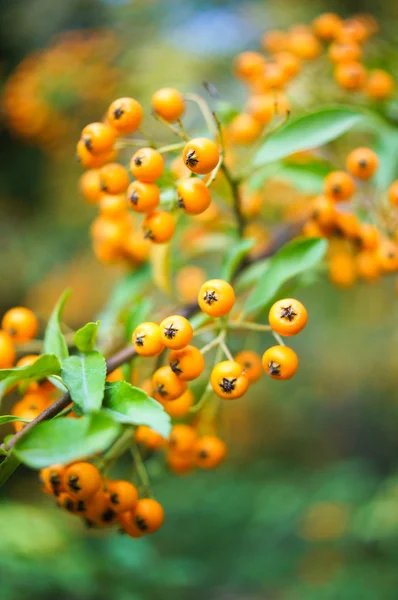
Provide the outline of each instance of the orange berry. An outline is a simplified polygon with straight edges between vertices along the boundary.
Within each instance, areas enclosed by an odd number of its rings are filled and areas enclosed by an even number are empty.
[[[251,113],[256,120],[263,125],[269,124],[272,120],[275,114],[275,108],[276,98],[272,94],[266,93],[268,94],[260,94],[251,96],[247,104],[247,109],[249,113]]]
[[[152,106],[155,112],[164,119],[169,122],[173,122],[181,118],[185,110],[185,106],[183,98],[180,92],[173,88],[163,88],[158,90],[153,94],[151,102],[152,102]]]
[[[164,160],[162,155],[156,150],[152,148],[141,148],[132,156],[130,163],[130,170],[134,177],[140,181],[147,183],[152,183],[158,179],[162,175],[164,168]]]
[[[199,438],[194,445],[194,454],[196,466],[200,468],[207,469],[215,468],[225,459],[227,451],[226,445],[218,436],[207,435]]]
[[[378,257],[382,270],[387,273],[391,273],[397,271],[398,267],[398,244],[395,242],[385,237],[381,242],[378,249]]]
[[[151,428],[142,424],[141,426],[137,427],[135,434],[135,438],[136,442],[145,446],[151,450],[155,450],[162,447],[166,444],[166,439],[157,432]]]
[[[187,386],[187,383],[178,378],[168,365],[156,370],[153,375],[152,380],[154,391],[154,398],[160,401],[165,400],[174,400],[183,394]]]
[[[297,334],[302,331],[306,324],[308,319],[307,311],[301,302],[291,298],[290,298],[280,300],[273,304],[269,312],[269,322],[272,329],[277,333],[283,336],[292,336]]]
[[[394,94],[395,84],[393,77],[385,71],[380,69],[375,69],[369,73],[368,81],[367,83],[366,92],[370,98],[377,101],[381,100],[385,100],[389,98]]]
[[[379,232],[376,226],[369,223],[364,223],[360,225],[359,234],[358,238],[360,242],[362,248],[366,250],[374,250],[378,247],[379,241]]]
[[[84,515],[87,522],[101,527],[113,525],[117,521],[118,516],[110,502],[110,498],[108,493],[106,493],[101,489],[83,501],[84,507]]]
[[[205,366],[205,361],[203,356],[199,349],[193,346],[188,345],[185,347],[171,352],[169,358],[169,364],[171,369],[178,377],[184,381],[190,381],[199,377],[203,371]]]
[[[266,63],[264,56],[262,54],[255,52],[248,51],[240,54],[234,59],[233,68],[235,76],[244,81],[249,81],[256,78],[262,74]]]
[[[349,212],[342,213],[337,213],[336,217],[335,228],[336,230],[341,236],[357,240],[360,234],[360,224],[358,219],[355,213]]]
[[[94,155],[100,155],[111,151],[115,140],[115,132],[109,125],[97,122],[87,125],[82,132],[81,139],[89,152]]]
[[[140,126],[143,116],[143,110],[141,105],[133,98],[126,97],[124,98],[120,98],[114,101],[110,106],[107,113],[107,119],[109,124],[119,134],[128,134],[133,132]]]
[[[139,498],[138,492],[135,486],[131,482],[120,480],[106,481],[106,490],[109,494],[110,505],[116,513],[121,513],[130,510],[134,510],[138,502]]]
[[[379,277],[380,273],[381,267],[378,255],[376,251],[372,250],[363,250],[359,252],[356,258],[356,263],[358,275],[363,279],[369,281],[375,280]]]
[[[175,315],[166,318],[160,323],[161,335],[161,342],[167,347],[176,350],[182,349],[189,344],[193,336],[193,330],[191,325],[185,317],[179,315]]]
[[[142,227],[144,234],[144,238],[151,240],[154,243],[159,243],[159,244],[168,242],[173,236],[175,229],[175,222],[172,215],[170,213],[163,211],[154,211],[147,215],[142,223]]]
[[[13,366],[16,356],[16,352],[13,344],[13,340],[7,332],[0,330],[0,368],[3,369],[11,368]]]
[[[132,260],[133,262],[140,263],[144,261],[148,258],[150,252],[151,244],[149,240],[144,238],[141,232],[135,231],[131,231],[127,236],[123,244],[123,250],[126,255],[128,259]]]
[[[316,58],[321,54],[322,48],[317,38],[309,31],[293,31],[289,37],[289,50],[303,60],[312,60]]]
[[[109,163],[100,168],[99,173],[101,190],[110,194],[118,194],[123,192],[126,190],[129,183],[129,177],[126,169],[120,163]]]
[[[261,40],[261,44],[264,50],[271,53],[279,52],[287,49],[288,43],[288,35],[286,32],[279,30],[271,30],[264,33]]]
[[[92,169],[100,167],[106,163],[111,161],[115,159],[116,153],[113,149],[103,153],[99,154],[92,154],[87,148],[83,140],[79,140],[76,147],[76,156],[78,160],[81,164],[83,168]]]
[[[128,203],[124,194],[106,194],[101,197],[99,204],[100,215],[111,220],[116,219],[123,217],[126,213],[128,207]]]
[[[249,379],[245,374],[242,365],[237,362],[229,360],[218,363],[213,369],[210,378],[211,385],[215,393],[222,398],[227,399],[235,399],[244,395],[247,390],[249,383]]]
[[[39,473],[39,477],[40,481],[43,486],[43,491],[46,493],[57,496],[64,491],[63,484],[63,476],[65,469],[64,465],[56,464],[43,469]]]
[[[337,83],[344,89],[349,91],[362,89],[366,85],[367,75],[365,67],[359,62],[352,61],[346,63],[338,64],[335,70],[335,74],[334,75]]]
[[[195,174],[206,174],[212,171],[217,166],[220,157],[218,147],[216,143],[208,138],[196,138],[189,141],[184,148],[183,155],[184,164]]]
[[[98,492],[102,484],[101,476],[97,468],[90,463],[84,462],[77,462],[65,468],[64,477],[64,484],[67,491],[73,498],[80,499],[86,499]]]
[[[262,357],[262,363],[264,370],[271,378],[275,379],[284,380],[289,379],[295,375],[298,367],[298,359],[296,354],[290,347],[278,345],[270,348],[265,351]]]
[[[142,356],[151,357],[159,355],[164,350],[164,345],[161,338],[162,334],[160,327],[156,324],[151,322],[144,322],[135,329],[132,336],[132,342],[137,353]]]
[[[160,503],[151,498],[144,498],[138,501],[136,508],[133,514],[134,521],[139,530],[144,534],[148,534],[153,533],[161,527],[164,521],[164,510]]]
[[[328,52],[328,56],[331,61],[335,64],[349,63],[359,61],[362,56],[362,49],[357,43],[353,42],[338,42],[336,41],[329,46]]]
[[[358,148],[349,153],[346,162],[347,169],[351,175],[360,179],[367,180],[373,176],[379,165],[379,160],[377,154],[368,148]]]
[[[350,287],[355,283],[357,276],[357,268],[354,259],[350,253],[341,251],[335,254],[330,258],[328,266],[330,281],[339,287],[346,288]]]
[[[199,292],[198,299],[198,303],[201,310],[210,316],[215,317],[223,316],[229,313],[233,306],[235,301],[235,296],[233,288],[228,282],[218,279],[210,280],[203,284]]]
[[[243,371],[251,384],[259,379],[260,379],[262,373],[260,356],[256,352],[249,350],[243,350],[235,356],[234,360],[243,367]]]
[[[144,536],[145,532],[140,529],[135,522],[134,513],[130,511],[125,512],[118,515],[119,522],[123,531],[128,535],[133,538],[140,538]]]
[[[178,453],[188,453],[192,451],[197,437],[197,434],[194,428],[188,425],[184,424],[178,424],[174,425],[170,433],[169,440],[169,445],[172,451]]]
[[[179,207],[184,209],[188,214],[194,214],[194,215],[202,213],[210,206],[211,200],[211,196],[209,188],[206,185],[201,179],[192,177],[181,182],[177,185],[178,205]]]
[[[194,465],[194,458],[192,453],[180,453],[169,451],[166,456],[166,461],[168,466],[170,470],[179,475],[185,474],[189,472],[193,469]]]
[[[141,181],[133,181],[129,186],[127,192],[127,196],[130,202],[131,207],[135,212],[144,213],[152,212],[159,205],[160,199],[160,189],[156,184],[150,183],[145,183]]]
[[[276,62],[282,69],[284,75],[284,79],[289,79],[295,76],[300,72],[301,66],[301,61],[296,55],[291,52],[285,51],[277,53],[273,56]]]
[[[333,13],[323,13],[316,18],[312,23],[313,30],[318,37],[325,41],[330,41],[338,37],[342,27],[342,20],[337,14]]]
[[[7,332],[14,342],[25,342],[31,340],[37,335],[39,327],[38,319],[32,311],[24,307],[16,307],[7,311],[3,317],[1,324],[3,330]]]
[[[351,176],[343,171],[334,171],[325,176],[323,188],[325,195],[329,198],[337,202],[350,200],[355,192],[355,184]]]
[[[111,382],[123,381],[125,379],[122,368],[120,366],[106,376],[106,381]]]
[[[397,207],[398,205],[398,180],[395,180],[391,185],[388,190],[388,195],[389,201],[393,206]]]
[[[21,408],[17,408],[15,411],[13,407],[12,413],[16,416],[27,421],[32,421],[38,417],[42,410],[37,409]],[[24,428],[26,423],[17,421],[12,423],[15,431],[18,432]],[[17,415],[16,413],[17,410]]]
[[[262,125],[252,114],[242,113],[235,117],[230,125],[229,130],[232,143],[239,144],[249,144],[258,138],[262,131]]]
[[[158,397],[158,400],[163,406],[168,414],[173,418],[182,418],[188,414],[190,409],[194,403],[194,397],[190,389],[187,388],[182,395],[175,399],[171,400],[164,400]]]
[[[79,183],[79,188],[80,192],[84,199],[88,204],[97,204],[101,197],[102,191],[101,193],[99,170],[97,169],[89,169],[80,176]]]
[[[336,215],[337,213],[334,204],[330,198],[326,196],[319,196],[313,201],[312,206],[312,217],[321,227],[326,228],[333,226],[336,220]]]

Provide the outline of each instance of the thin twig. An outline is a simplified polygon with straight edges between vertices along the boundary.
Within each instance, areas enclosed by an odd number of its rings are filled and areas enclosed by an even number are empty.
[[[238,229],[239,236],[242,237],[245,225],[245,221],[241,211],[241,202],[240,195],[239,184],[232,176],[229,170],[223,161],[220,167],[224,174],[228,182],[231,189],[233,200],[233,206]]]

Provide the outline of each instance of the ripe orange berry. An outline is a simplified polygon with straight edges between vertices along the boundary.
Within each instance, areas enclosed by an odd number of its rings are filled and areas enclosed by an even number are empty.
[[[342,28],[339,35],[340,39],[346,40],[344,39],[353,40],[362,43],[369,37],[369,33],[367,28],[364,22],[360,19],[353,17],[343,22]]]
[[[78,503],[80,502],[73,498],[69,493],[65,492],[61,492],[57,497],[57,503],[59,507],[73,514],[78,514]]]
[[[352,61],[346,63],[338,64],[334,74],[336,82],[344,89],[349,91],[362,89],[366,85],[367,75],[365,67],[359,62]]]
[[[381,267],[384,272],[389,273],[395,272],[398,268],[398,244],[395,242],[387,238],[382,240],[378,249],[378,257]]]
[[[135,438],[136,442],[145,446],[151,450],[155,450],[162,447],[166,444],[166,440],[157,432],[151,428],[144,425],[142,425],[136,428],[135,434]]]
[[[381,268],[379,257],[377,252],[373,250],[363,250],[359,252],[356,258],[356,263],[358,275],[363,279],[367,281],[372,281],[378,278],[380,274]]]
[[[353,42],[340,42],[336,41],[329,46],[328,52],[328,56],[331,61],[335,64],[348,63],[355,62],[360,60],[362,55],[362,49],[357,43]]]
[[[275,114],[275,108],[276,98],[274,98],[272,94],[266,93],[268,94],[257,94],[250,97],[247,104],[247,109],[249,113],[251,113],[256,120],[263,125],[269,124],[272,120]]]
[[[152,148],[141,148],[132,156],[130,163],[130,170],[134,177],[140,181],[147,183],[152,183],[158,179],[162,175],[164,167],[164,160],[162,155],[156,150]]]
[[[15,366],[18,367],[22,367],[29,366],[35,363],[39,357],[39,355],[33,354],[29,354],[31,355],[26,355],[17,361]]]
[[[135,329],[132,336],[132,342],[137,353],[142,356],[152,357],[160,354],[164,350],[164,345],[161,338],[162,334],[160,327],[156,324],[151,322],[144,322]]]
[[[100,215],[111,220],[116,219],[123,218],[126,214],[128,203],[124,194],[104,194],[101,198],[99,202]]]
[[[134,510],[138,502],[139,498],[138,492],[135,486],[131,482],[120,480],[106,481],[106,490],[109,494],[109,498],[110,504],[115,513],[120,513],[131,510]]]
[[[16,342],[25,342],[34,338],[37,334],[39,327],[38,319],[32,311],[24,307],[16,307],[7,311],[4,315],[1,324],[3,330],[7,332],[10,337]]]
[[[262,357],[262,364],[265,371],[271,378],[283,380],[290,379],[296,373],[298,366],[298,359],[296,354],[290,347],[278,345],[270,348],[265,351]]]
[[[262,373],[260,356],[256,352],[249,350],[243,350],[236,355],[234,359],[239,364],[243,367],[243,371],[251,384],[256,381],[260,378]]]
[[[101,190],[110,194],[118,194],[123,192],[126,190],[129,183],[129,177],[126,169],[120,163],[109,163],[101,167],[99,173]]]
[[[183,98],[180,92],[173,88],[163,88],[158,90],[153,94],[151,102],[152,102],[152,106],[155,112],[164,119],[169,122],[173,122],[181,118],[185,110],[185,106]]]
[[[190,389],[188,387],[182,395],[175,399],[167,401],[159,398],[158,400],[163,406],[168,414],[173,418],[181,418],[187,415],[190,409],[194,403],[194,397]]]
[[[153,375],[152,380],[154,391],[154,398],[160,401],[165,400],[173,400],[182,395],[186,388],[187,384],[176,376],[168,365],[156,370]]]
[[[115,140],[115,131],[107,124],[96,122],[88,125],[83,129],[81,138],[87,150],[94,155],[100,155],[111,151]]]
[[[193,336],[193,330],[191,325],[185,317],[178,315],[174,315],[166,318],[160,323],[161,335],[161,342],[167,347],[176,350],[182,349],[189,344]]]
[[[213,141],[207,138],[196,138],[189,141],[184,148],[183,155],[184,164],[195,174],[206,174],[212,171],[218,164],[220,156],[217,144]]]
[[[138,501],[135,511],[133,513],[133,520],[140,531],[144,534],[148,534],[153,533],[161,527],[164,521],[164,510],[160,503],[151,498],[144,498]]]
[[[235,296],[233,288],[228,282],[218,279],[210,280],[203,284],[199,292],[198,299],[198,303],[201,310],[205,313],[213,317],[218,317],[223,316],[230,312],[235,302]]]
[[[43,490],[46,493],[57,496],[64,491],[63,482],[63,476],[65,469],[64,465],[56,464],[43,469],[39,473],[39,477],[40,481],[43,486]]]
[[[137,231],[131,231],[127,236],[123,244],[123,251],[128,259],[129,259],[135,263],[140,263],[144,261],[148,258],[150,252],[151,244],[149,240],[144,238],[141,232]]]
[[[323,13],[316,18],[312,23],[313,30],[318,37],[325,41],[329,41],[335,39],[339,34],[341,30],[342,24],[342,20],[337,14],[333,13]]]
[[[170,470],[179,475],[185,474],[189,472],[193,469],[194,465],[194,458],[192,453],[180,453],[169,451],[166,456],[166,461],[168,466]]]
[[[235,117],[229,127],[229,131],[232,143],[237,144],[249,144],[258,138],[262,131],[262,125],[252,114],[242,113]]]
[[[22,397],[20,401],[15,404],[13,408],[13,414],[20,416],[26,410],[31,410],[36,411],[39,413],[43,411],[48,405],[48,399],[47,395],[43,392],[37,392],[33,391],[27,393]]]
[[[339,287],[346,288],[350,287],[355,283],[357,276],[357,268],[353,257],[349,252],[339,251],[330,258],[328,265],[329,277],[332,283]]]
[[[141,105],[133,98],[126,97],[124,98],[120,98],[114,101],[109,107],[107,114],[107,119],[109,124],[119,134],[128,134],[133,132],[140,126],[143,116],[143,110]]]
[[[272,329],[277,333],[284,336],[290,336],[298,334],[306,325],[308,318],[307,311],[301,302],[291,298],[287,298],[274,303],[269,312],[269,322]]]
[[[286,32],[279,30],[271,30],[264,33],[261,39],[261,44],[264,50],[268,52],[273,53],[281,51],[286,50],[288,43],[288,35]]]
[[[213,368],[210,379],[211,386],[216,394],[222,398],[227,399],[235,399],[243,396],[247,390],[249,383],[249,379],[245,374],[242,365],[237,362],[229,360],[227,360],[218,364]]]
[[[210,206],[211,200],[211,196],[209,188],[206,185],[201,179],[192,177],[181,182],[177,185],[178,205],[179,207],[184,209],[188,214],[198,214],[202,213]]]
[[[144,536],[145,532],[141,531],[135,522],[134,517],[134,513],[130,511],[125,512],[118,515],[118,519],[122,529],[126,534],[133,538],[140,538]]]
[[[266,63],[264,56],[260,53],[248,51],[240,54],[234,59],[233,67],[234,75],[238,78],[244,81],[249,81],[256,78],[262,74]]]
[[[209,469],[217,467],[225,459],[227,451],[226,445],[218,436],[207,435],[199,438],[194,445],[194,454],[196,466],[205,469]]]
[[[97,204],[101,197],[102,191],[101,193],[99,170],[97,169],[89,169],[81,175],[79,182],[79,189],[85,201],[89,204]]]
[[[67,491],[73,498],[80,499],[86,499],[92,496],[98,492],[102,484],[101,476],[97,468],[90,463],[84,462],[77,462],[65,468],[64,477],[64,484]]]
[[[301,67],[301,61],[296,55],[291,52],[283,51],[273,55],[276,62],[282,69],[284,75],[284,79],[290,79],[297,75],[300,71]]]
[[[336,220],[336,216],[337,212],[335,208],[334,204],[330,198],[326,196],[319,196],[313,201],[312,206],[312,218],[323,228],[327,228],[333,226]]]
[[[337,213],[336,218],[335,227],[335,231],[340,235],[344,237],[353,239],[358,240],[360,233],[360,223],[355,213],[349,212],[345,212],[343,213]]]
[[[325,176],[323,187],[325,195],[329,198],[337,202],[350,200],[355,192],[355,184],[351,176],[343,171],[334,171]]]
[[[364,223],[360,225],[359,234],[358,238],[362,248],[366,250],[374,250],[378,247],[379,241],[379,232],[376,226],[369,223]]]
[[[199,377],[203,371],[205,366],[205,361],[203,356],[199,349],[189,345],[181,349],[171,352],[169,358],[169,364],[171,369],[178,377],[184,381],[190,381]]]
[[[117,152],[113,149],[108,151],[100,154],[92,154],[87,148],[83,140],[81,139],[77,142],[76,151],[76,156],[78,160],[81,164],[83,168],[92,169],[100,167],[106,163],[111,161],[115,159]]]
[[[349,153],[346,162],[347,170],[355,177],[360,179],[367,180],[373,176],[379,165],[379,160],[377,154],[368,148],[358,148]]]
[[[168,242],[173,236],[175,229],[175,222],[172,215],[167,212],[158,210],[160,211],[154,211],[147,215],[142,223],[142,227],[144,234],[144,238],[150,240],[154,243],[158,243],[160,244]]]
[[[84,505],[84,513],[87,523],[102,527],[113,525],[119,517],[110,502],[110,498],[108,493],[104,493],[103,489],[99,490],[93,495],[83,501]]]
[[[316,58],[321,54],[322,48],[317,38],[309,31],[293,31],[289,36],[289,50],[303,60],[312,60]]]
[[[13,340],[7,332],[0,330],[0,368],[3,369],[11,368],[13,366],[16,356],[16,352],[13,344]]]
[[[27,421],[31,421],[35,419],[39,415],[41,411],[38,409],[22,408],[16,405],[11,411],[13,415],[21,418]],[[12,423],[15,431],[18,432],[24,428],[26,423],[17,421]],[[21,403],[17,403],[18,405]]]
[[[184,424],[178,424],[174,425],[170,433],[169,440],[169,445],[172,451],[178,453],[188,453],[192,451],[197,438],[197,434],[194,428],[188,425]]]
[[[395,84],[393,77],[385,71],[380,69],[377,69],[370,72],[367,83],[366,92],[370,98],[377,101],[380,100],[385,100],[389,98],[394,94]]]
[[[156,184],[150,183],[146,183],[139,181],[134,181],[128,186],[127,195],[128,199],[133,210],[140,213],[146,213],[151,212],[156,209],[160,201],[160,189]]]
[[[106,381],[111,382],[115,382],[125,380],[125,379],[122,368],[118,367],[113,371],[109,374],[107,375],[106,380]]]
[[[398,205],[398,180],[395,180],[391,185],[388,190],[388,195],[389,201],[393,206],[397,207]]]

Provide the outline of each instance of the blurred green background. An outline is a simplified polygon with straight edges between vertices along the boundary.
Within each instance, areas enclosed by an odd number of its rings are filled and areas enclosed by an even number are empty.
[[[292,382],[260,381],[243,400],[225,406],[220,430],[230,449],[228,463],[216,472],[170,477],[151,464],[157,497],[165,506],[167,518],[164,528],[153,537],[135,540],[110,532],[86,532],[73,518],[63,514],[40,491],[34,474],[21,468],[2,491],[0,510],[0,598],[6,600],[39,599],[92,600],[191,599],[248,600],[396,600],[398,585],[398,434],[398,396],[396,390],[397,305],[393,279],[370,285],[360,284],[343,293],[324,281],[298,293],[310,315],[309,327],[293,345],[301,359],[300,373]],[[17,133],[2,120],[0,175],[1,312],[13,305],[27,303],[45,318],[61,290],[70,285],[75,291],[67,319],[78,326],[98,312],[122,271],[98,265],[91,252],[88,229],[95,210],[83,204],[75,188],[80,169],[74,160],[74,145],[81,125],[102,115],[110,100],[120,95],[132,95],[146,102],[154,90],[165,85],[200,92],[202,80],[214,82],[227,99],[244,92],[230,80],[232,57],[244,48],[256,48],[263,30],[309,21],[322,11],[334,9],[343,16],[368,11],[381,21],[381,43],[390,64],[397,66],[398,8],[397,2],[315,1],[311,0],[185,1],[16,0],[2,3],[0,15],[1,79],[4,93],[16,68],[24,61],[23,81],[27,73],[42,84],[43,97],[68,117],[61,123],[56,112],[47,116],[42,104],[28,109],[43,111],[42,129]],[[77,58],[51,62],[37,58],[37,52],[61,43],[75,43]],[[264,340],[237,338],[236,351],[245,342],[261,350]],[[90,30],[88,48],[74,31]]]

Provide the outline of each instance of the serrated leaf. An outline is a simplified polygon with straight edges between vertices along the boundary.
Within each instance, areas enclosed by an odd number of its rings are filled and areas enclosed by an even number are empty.
[[[8,369],[4,369],[0,370],[0,399],[2,398],[7,389],[8,389],[21,381],[28,381],[40,380],[60,373],[60,363],[57,357],[53,354],[42,354],[35,362],[30,365]]]
[[[46,353],[54,354],[62,361],[69,355],[68,346],[60,326],[63,312],[65,304],[71,293],[70,290],[65,290],[55,306],[48,322],[44,338],[44,349]]]
[[[147,298],[136,301],[133,305],[132,305],[127,314],[125,332],[126,330],[126,339],[131,342],[132,333],[138,325],[145,321],[147,317],[151,310],[153,304],[151,300]]]
[[[255,240],[249,239],[245,239],[233,245],[233,246],[225,255],[220,276],[222,280],[231,281],[232,278],[237,268],[244,258],[253,247],[255,244]]]
[[[19,422],[28,423],[31,421],[29,420],[21,417],[10,415],[1,415],[0,418],[0,425],[1,425],[13,422]]]
[[[252,314],[265,308],[277,293],[280,287],[286,282],[292,278],[312,268],[321,261],[325,254],[327,245],[324,239],[313,238],[309,239],[305,238],[295,240],[286,245],[270,259],[264,275],[258,282],[248,299],[243,309],[245,315]]]
[[[168,437],[171,428],[169,415],[165,411],[162,405],[150,397],[142,390],[133,386],[125,381],[117,381],[119,382],[106,383],[103,407],[115,420],[120,422],[138,425],[146,425],[154,429],[164,437]]]
[[[12,453],[9,453],[6,457],[0,464],[0,487],[2,487],[22,462]]]
[[[365,118],[362,114],[351,107],[339,107],[325,108],[292,121],[272,135],[267,138],[254,156],[253,166],[258,167],[278,160],[300,151],[316,148],[337,138]]]
[[[101,407],[104,392],[106,373],[106,364],[105,359],[98,351],[71,356],[64,360],[62,364],[62,378],[70,393],[72,400],[81,407],[84,413],[98,411]]]
[[[66,463],[91,456],[108,448],[121,432],[121,426],[105,413],[99,412],[76,419],[62,418],[40,423],[24,435],[16,444],[13,451],[20,461],[33,468],[40,469],[55,463]]]
[[[98,329],[100,321],[90,322],[86,323],[83,327],[77,330],[74,336],[74,341],[76,346],[79,351],[84,353],[91,352],[95,347]]]

